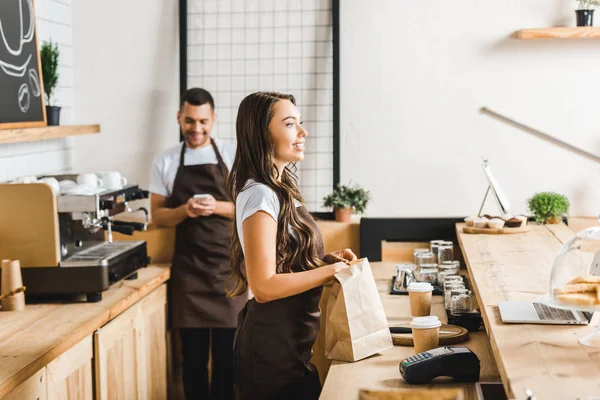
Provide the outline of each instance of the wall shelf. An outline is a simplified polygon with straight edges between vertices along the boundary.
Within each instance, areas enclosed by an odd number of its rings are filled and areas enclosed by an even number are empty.
[[[527,40],[544,39],[600,39],[600,27],[558,27],[554,28],[525,29],[517,31],[512,36],[517,39]]]
[[[88,134],[96,134],[100,132],[100,125],[96,124],[91,125],[78,125],[56,126],[51,126],[36,128],[8,129],[0,130],[0,144],[8,143],[25,142],[46,140],[64,137]]]

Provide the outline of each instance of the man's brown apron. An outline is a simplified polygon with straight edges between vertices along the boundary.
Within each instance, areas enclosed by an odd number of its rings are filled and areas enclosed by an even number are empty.
[[[214,214],[207,217],[188,218],[176,226],[176,239],[169,286],[170,319],[172,328],[235,328],[239,311],[244,307],[246,296],[239,296],[233,299],[226,297],[224,284],[230,272],[230,249],[232,233],[232,221],[228,218]],[[231,201],[226,189],[228,170],[212,138],[211,143],[218,160],[218,164],[184,165],[185,143],[182,147],[179,167],[175,179],[169,206],[174,208],[186,203],[194,194],[210,194],[218,201]]]
[[[323,287],[318,287],[297,295],[265,303],[258,303],[254,298],[250,300],[240,314],[234,345],[235,349],[236,364],[235,398],[243,400],[252,399],[298,399],[307,400],[318,399],[321,389],[317,370],[311,362],[312,348],[320,327],[320,314],[319,303]],[[304,207],[297,207],[299,216],[310,225],[315,235],[317,255],[321,259],[325,256],[322,237],[316,224]],[[294,265],[291,271],[298,272],[302,270],[301,265]]]

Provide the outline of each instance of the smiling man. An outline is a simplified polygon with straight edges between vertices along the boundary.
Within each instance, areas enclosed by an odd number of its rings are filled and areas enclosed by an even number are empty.
[[[188,90],[182,95],[177,117],[185,142],[163,152],[153,162],[150,182],[152,222],[159,227],[176,227],[176,240],[169,285],[169,308],[171,328],[179,330],[183,353],[183,380],[186,399],[232,399],[233,381],[233,340],[239,311],[245,306],[246,297],[227,298],[225,290],[225,282],[230,272],[230,249],[234,208],[226,189],[227,177],[235,156],[235,144],[211,138],[211,132],[216,120],[213,97],[205,89],[194,88]],[[210,386],[208,380],[209,353],[212,360],[212,377]]]

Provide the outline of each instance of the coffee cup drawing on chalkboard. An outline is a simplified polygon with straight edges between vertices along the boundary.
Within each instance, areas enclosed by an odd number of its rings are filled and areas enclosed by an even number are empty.
[[[32,0],[2,0],[0,4],[0,94],[0,128],[13,128],[37,126],[44,126],[46,122],[44,100],[42,95],[43,85],[40,79],[40,60],[36,34],[34,5]]]

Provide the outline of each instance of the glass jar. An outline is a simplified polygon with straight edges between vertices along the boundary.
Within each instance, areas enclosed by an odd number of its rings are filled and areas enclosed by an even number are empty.
[[[460,275],[453,275],[445,277],[444,282],[440,282],[440,284],[443,284],[445,289],[445,286],[454,283],[460,283],[464,284],[464,277]]]
[[[452,242],[444,242],[438,246],[438,264],[442,264],[445,261],[453,261],[454,259],[453,250],[453,246]]]
[[[437,279],[438,271],[437,264],[422,264],[420,268],[415,272],[415,279],[419,282],[427,282],[433,285],[437,284]]]
[[[430,251],[429,249],[425,248],[418,248],[413,250],[413,263],[414,265],[418,265],[417,262],[417,255],[421,253],[425,253]]]
[[[431,241],[430,242],[430,251],[434,254],[435,260],[435,262],[437,262],[438,250],[439,245],[445,242],[444,240],[433,240]]]
[[[454,295],[451,296],[449,308],[451,314],[456,315],[470,312],[473,308],[472,303],[472,293],[468,290],[467,292]]]
[[[444,304],[446,309],[450,310],[451,308],[451,302],[453,297],[459,295],[464,294],[462,295],[466,294],[470,295],[471,291],[470,290],[463,287],[464,288],[457,288],[449,290],[447,290],[444,294]]]
[[[441,282],[445,282],[442,276],[447,276],[458,275],[459,271],[459,267],[458,262],[452,261],[444,261],[442,264],[438,265],[439,272],[439,276],[438,280]]]
[[[418,269],[424,264],[431,264],[435,263],[435,259],[433,253],[429,251],[425,252],[419,253],[416,255],[416,259],[415,266],[416,264],[416,269]]]

